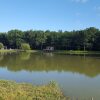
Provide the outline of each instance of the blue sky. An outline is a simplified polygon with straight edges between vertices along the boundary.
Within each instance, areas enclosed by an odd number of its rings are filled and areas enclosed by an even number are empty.
[[[89,27],[93,27],[100,28],[100,0],[0,0],[0,32],[5,32],[12,29],[31,30],[29,29],[38,30],[48,30],[48,29],[52,31],[53,30],[57,31],[58,30],[64,30],[62,31],[69,30],[67,31],[83,29]]]

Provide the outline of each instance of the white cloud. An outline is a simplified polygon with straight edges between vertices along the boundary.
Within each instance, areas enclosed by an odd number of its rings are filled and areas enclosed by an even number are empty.
[[[74,15],[79,16],[82,14],[78,12]]]
[[[100,18],[100,6],[96,6],[98,7],[94,7],[95,12],[96,10],[96,16],[97,14]]]
[[[96,7],[94,7],[96,11],[100,11],[100,6]]]
[[[100,13],[98,13],[99,18],[100,17]]]
[[[74,2],[81,3],[85,3],[89,1],[90,0],[71,0]]]

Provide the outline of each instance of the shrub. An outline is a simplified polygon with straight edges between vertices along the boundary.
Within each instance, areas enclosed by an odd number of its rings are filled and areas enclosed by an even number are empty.
[[[27,43],[22,43],[21,45],[21,49],[24,50],[30,50],[31,49],[29,44]]]
[[[0,49],[4,48],[4,46],[1,42],[0,45]]]

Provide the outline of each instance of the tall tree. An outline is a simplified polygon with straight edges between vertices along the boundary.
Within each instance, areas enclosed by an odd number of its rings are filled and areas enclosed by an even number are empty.
[[[18,49],[23,41],[24,41],[23,38],[23,32],[19,30],[15,29],[16,30],[12,30],[8,31],[8,37],[9,43],[11,48],[15,49],[16,47]]]

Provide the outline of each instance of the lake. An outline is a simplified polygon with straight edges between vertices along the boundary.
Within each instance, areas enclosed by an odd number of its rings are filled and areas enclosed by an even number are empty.
[[[100,100],[100,56],[94,55],[59,55],[51,53],[27,53],[21,52],[23,53],[0,54],[0,79],[7,80],[13,80],[17,82],[24,82],[31,83],[36,85],[40,85],[49,83],[51,81],[56,81],[60,87],[63,92],[65,96],[69,96],[73,98],[78,98],[81,100],[90,100],[91,96],[92,98],[93,96],[94,100]]]

